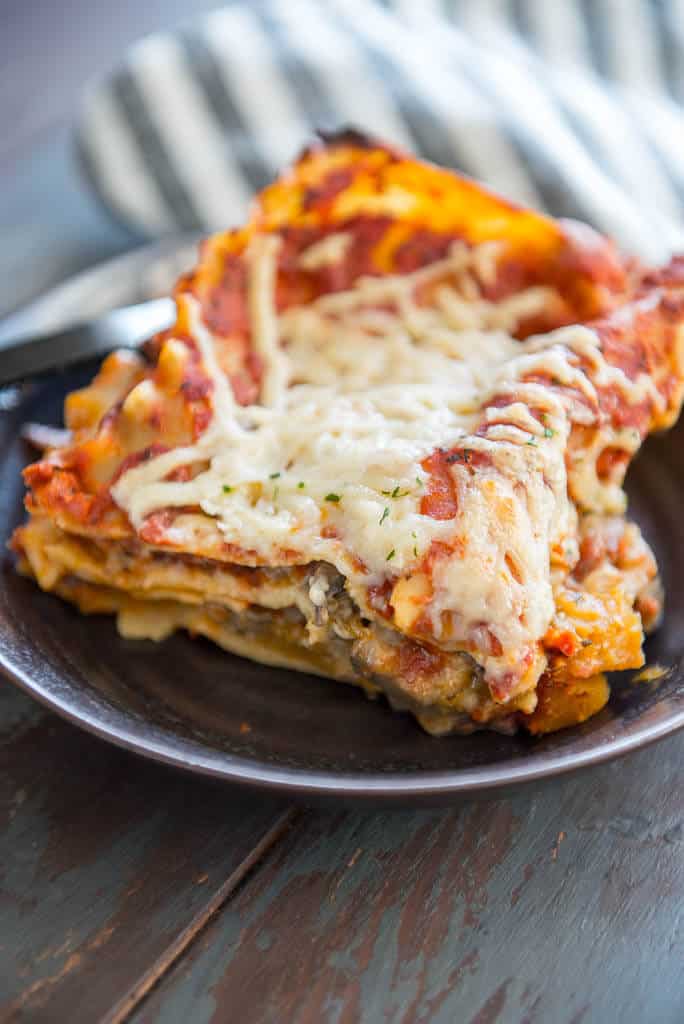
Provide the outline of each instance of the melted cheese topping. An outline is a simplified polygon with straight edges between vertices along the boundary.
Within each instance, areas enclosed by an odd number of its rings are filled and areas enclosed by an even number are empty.
[[[272,298],[275,292],[276,276],[276,257],[280,240],[276,235],[255,236],[246,255],[250,265],[249,286],[249,308],[252,327],[252,345],[262,362],[261,401],[263,405],[276,405],[288,383],[288,365],[279,345],[279,328]]]
[[[251,553],[252,561],[271,565],[325,560],[346,576],[353,598],[373,618],[368,588],[388,578],[412,575],[436,541],[444,546],[431,569],[431,592],[425,608],[436,643],[450,650],[467,646],[492,680],[514,671],[526,657],[532,667],[526,685],[534,685],[544,665],[535,649],[554,615],[549,551],[562,544],[567,565],[577,561],[576,511],[567,494],[566,447],[572,423],[594,424],[598,386],[618,386],[629,403],[656,391],[646,375],[634,382],[603,359],[595,332],[579,325],[519,342],[510,333],[521,319],[540,311],[554,297],[548,288],[531,288],[496,304],[482,300],[478,284],[490,276],[496,248],[454,246],[448,257],[410,275],[361,279],[351,291],[332,294],[277,317],[274,298],[278,238],[255,238],[247,254],[253,344],[264,365],[260,405],[238,406],[217,362],[213,339],[192,296],[181,295],[206,372],[213,381],[214,420],[196,444],[161,455],[127,471],[111,491],[138,530],[152,511],[171,507],[198,506],[214,520],[227,542]],[[487,457],[475,471],[464,461],[450,467],[459,509],[454,518],[438,520],[419,511],[430,481],[421,463],[437,449],[457,446]],[[595,451],[581,452],[570,467],[573,485],[588,507],[607,512],[623,506],[622,490],[596,477],[596,455],[609,441],[632,452],[640,439],[631,431],[618,436],[604,425]],[[179,466],[208,463],[190,482],[164,479]],[[525,380],[532,374],[549,376],[556,388]],[[418,303],[417,292],[431,287],[429,305]]]
[[[337,232],[327,235],[311,245],[301,253],[298,262],[300,267],[305,270],[313,271],[325,266],[343,261],[353,240],[353,235],[348,232]]]

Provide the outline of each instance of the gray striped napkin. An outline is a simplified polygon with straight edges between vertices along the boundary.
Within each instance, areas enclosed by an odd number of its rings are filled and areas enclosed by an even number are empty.
[[[255,0],[231,5],[176,30],[148,37],[132,49],[124,63],[87,93],[76,137],[83,166],[94,190],[116,216],[138,232],[154,236],[176,230],[215,230],[242,220],[250,197],[292,159],[316,128],[352,124],[446,166],[452,166],[481,179],[520,202],[589,221],[630,250],[652,259],[662,259],[675,249],[684,249],[684,111],[678,102],[684,98],[684,0]]]

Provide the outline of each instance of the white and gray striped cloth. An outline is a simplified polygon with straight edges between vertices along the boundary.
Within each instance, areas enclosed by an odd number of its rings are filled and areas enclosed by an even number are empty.
[[[589,221],[647,259],[661,259],[684,242],[684,0],[251,0],[244,0],[135,45],[122,65],[88,92],[77,131],[79,154],[91,185],[114,214],[139,233],[153,237],[176,230],[223,228],[243,219],[250,196],[293,158],[315,129],[352,124],[446,166],[452,166],[481,179],[520,202]]]

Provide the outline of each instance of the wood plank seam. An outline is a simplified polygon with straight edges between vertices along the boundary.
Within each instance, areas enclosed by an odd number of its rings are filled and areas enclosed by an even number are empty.
[[[287,809],[266,832],[250,852],[215,891],[205,905],[128,991],[100,1020],[100,1024],[123,1024],[165,975],[175,967],[214,917],[218,914],[236,888],[258,864],[269,850],[276,844],[293,825],[300,812],[293,807]]]

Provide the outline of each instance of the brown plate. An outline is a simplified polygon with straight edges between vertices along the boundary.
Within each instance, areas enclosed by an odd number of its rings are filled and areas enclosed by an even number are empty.
[[[630,508],[656,550],[667,593],[665,624],[647,643],[647,659],[668,669],[654,682],[634,682],[630,672],[615,678],[609,707],[586,724],[539,740],[486,733],[434,740],[423,733],[410,716],[392,713],[382,701],[371,703],[354,688],[305,675],[264,667],[225,653],[208,642],[179,635],[161,644],[120,639],[111,617],[85,617],[14,573],[11,555],[3,556],[0,574],[0,666],[9,678],[49,707],[92,732],[133,751],[184,769],[259,788],[279,789],[308,799],[327,797],[405,802],[445,800],[552,776],[631,751],[684,725],[684,423],[669,434],[650,440],[629,475]],[[32,455],[17,436],[25,420],[59,423],[64,392],[89,378],[87,371],[32,384],[21,392],[0,393],[0,544],[23,517],[20,469]]]

